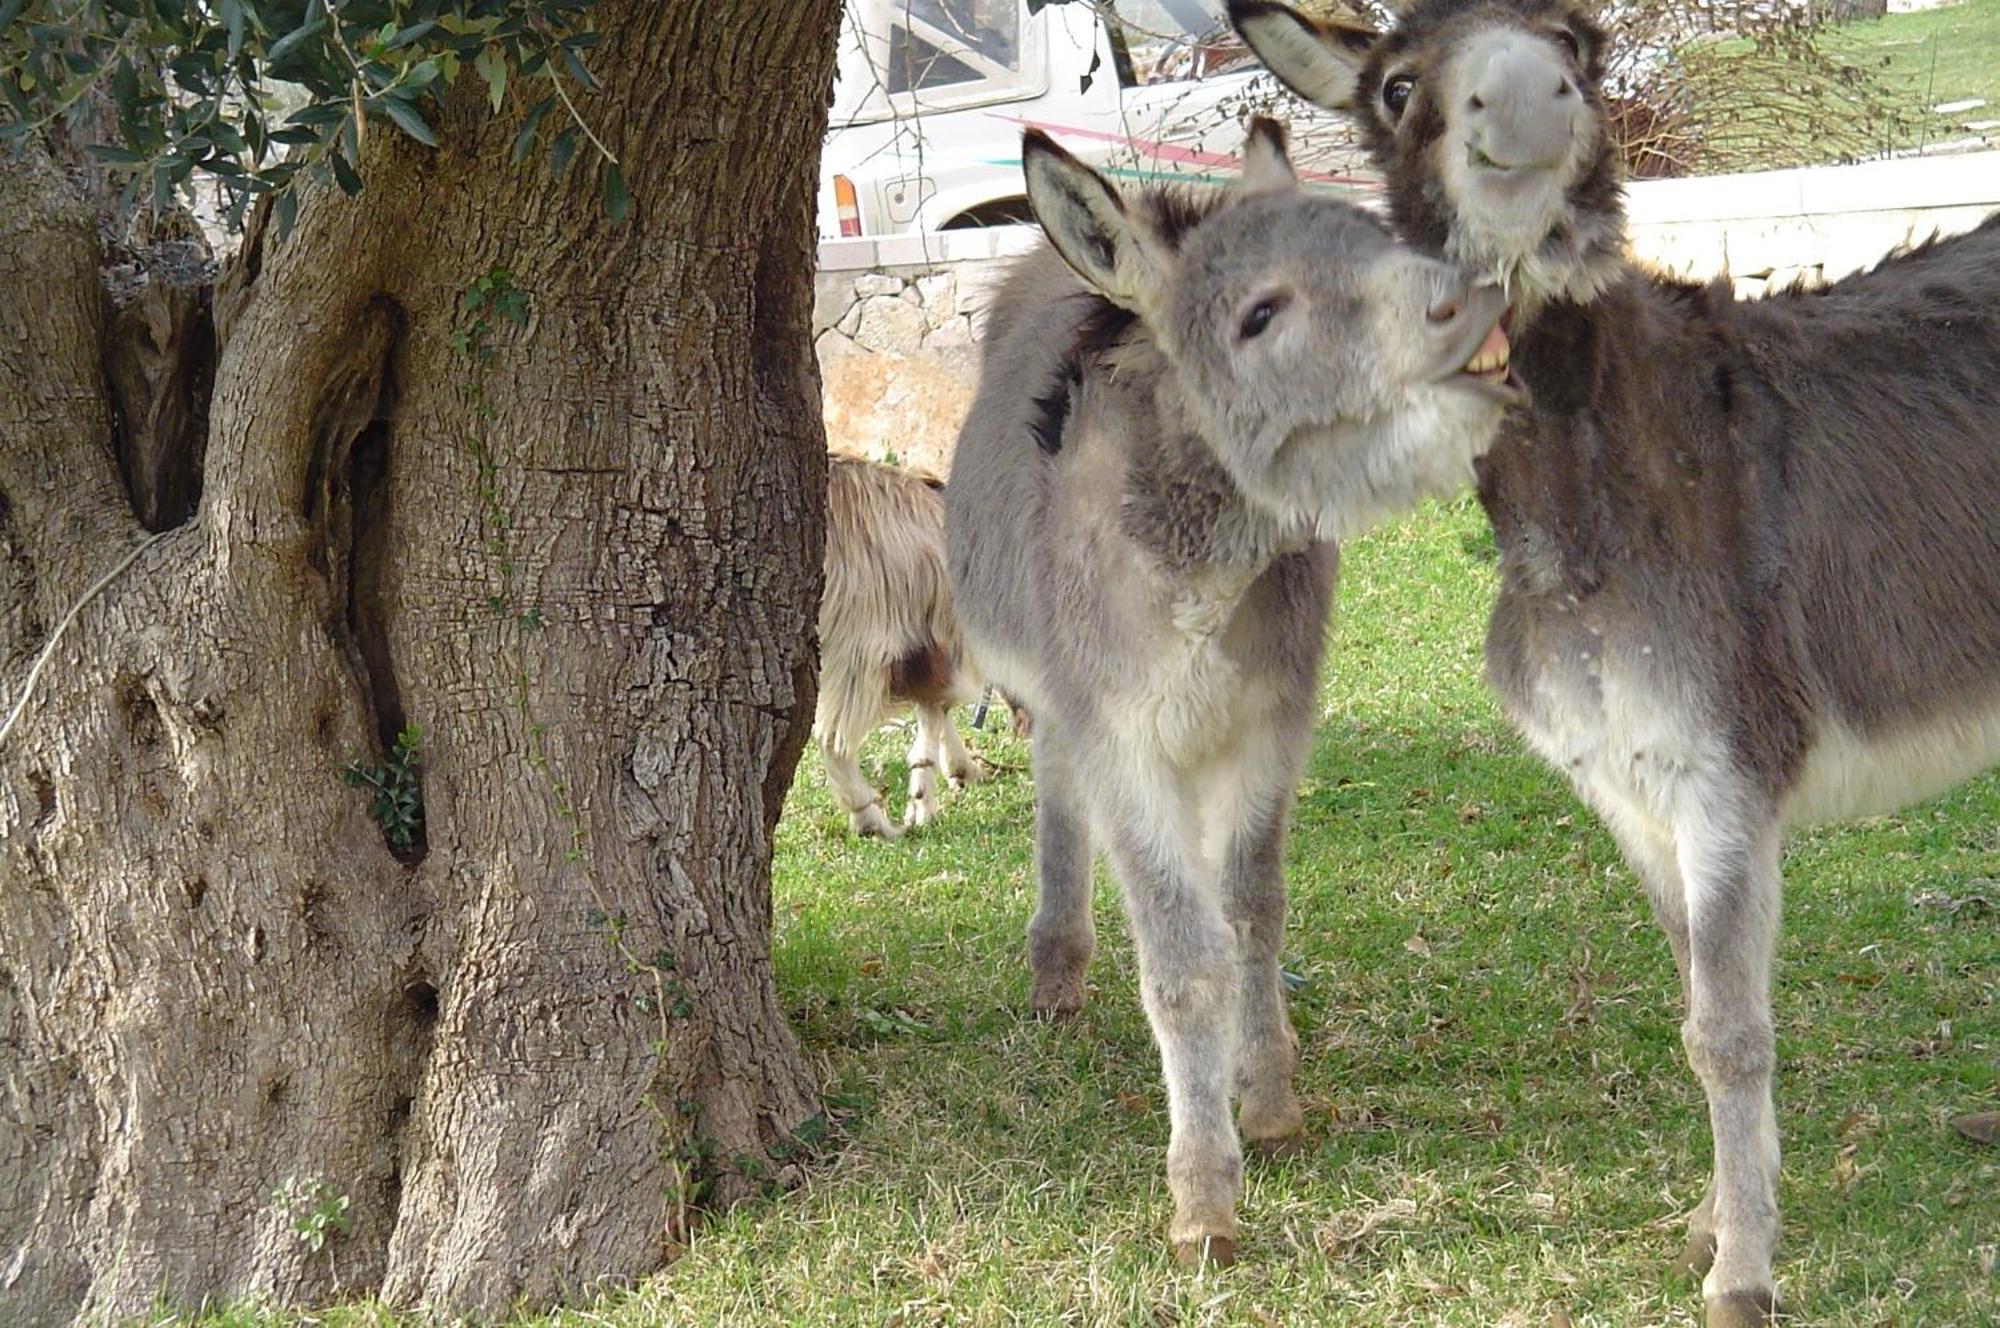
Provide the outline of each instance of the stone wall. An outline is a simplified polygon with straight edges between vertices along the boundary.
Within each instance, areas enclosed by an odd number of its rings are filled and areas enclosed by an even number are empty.
[[[956,435],[977,385],[979,339],[986,305],[1012,258],[1037,242],[1033,228],[1008,227],[874,240],[839,241],[821,244],[812,327],[822,375],[826,426],[831,446],[873,458],[891,457],[945,474]]]
[[[828,440],[835,447],[876,458],[890,456],[946,474],[955,437],[977,386],[979,340],[986,304],[1012,259],[1038,242],[1034,227],[988,229],[822,243],[813,322],[822,375]],[[1739,295],[1752,298],[1788,284],[1830,281],[1875,262],[1896,246],[1969,229],[2000,208],[2000,151],[1955,156],[1634,184],[1628,194],[1629,235],[1634,256],[1658,268],[1695,279],[1729,274]]]

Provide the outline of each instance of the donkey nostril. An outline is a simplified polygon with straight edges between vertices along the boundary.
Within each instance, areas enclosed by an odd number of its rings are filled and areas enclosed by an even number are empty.
[[[1571,95],[1573,89],[1568,79],[1560,81],[1555,93],[1557,98],[1562,98]]]
[[[1456,318],[1461,311],[1461,306],[1458,300],[1452,299],[1432,307],[1427,313],[1428,320],[1434,324],[1440,324],[1448,322]]]
[[[1468,105],[1471,110],[1475,112],[1483,111],[1486,107],[1485,102],[1477,95],[1471,95],[1468,100]]]

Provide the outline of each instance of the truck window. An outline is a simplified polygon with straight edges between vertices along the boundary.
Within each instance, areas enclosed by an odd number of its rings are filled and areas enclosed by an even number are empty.
[[[1017,0],[907,0],[891,9],[888,91],[893,94],[958,85],[1019,74],[1021,67],[1020,5]]]
[[[1111,12],[1116,16],[1114,51],[1123,55],[1117,70],[1126,86],[1142,86],[1201,78],[1247,61],[1247,53],[1222,15],[1222,0],[1111,0]]]

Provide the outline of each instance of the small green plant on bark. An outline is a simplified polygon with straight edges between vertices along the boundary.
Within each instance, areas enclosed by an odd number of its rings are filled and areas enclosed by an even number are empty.
[[[398,733],[393,746],[380,765],[355,759],[346,766],[345,777],[348,785],[371,790],[370,811],[391,847],[398,849],[411,849],[423,827],[424,817],[420,780],[420,728],[412,722]]]
[[[322,1179],[290,1177],[272,1192],[271,1201],[274,1208],[289,1221],[295,1237],[316,1254],[324,1249],[332,1234],[347,1235],[351,1228],[351,1219],[346,1215],[351,1202],[349,1196],[337,1192]]]

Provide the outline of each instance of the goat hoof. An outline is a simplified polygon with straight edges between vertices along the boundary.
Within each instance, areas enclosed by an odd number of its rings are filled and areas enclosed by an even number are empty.
[[[1683,1249],[1672,1265],[1671,1272],[1673,1276],[1697,1282],[1705,1276],[1713,1265],[1717,1248],[1715,1236],[1710,1232],[1690,1232]]]
[[[876,837],[886,840],[895,840],[902,832],[886,818],[879,806],[871,806],[863,812],[850,814],[850,828],[852,833],[864,837]]]
[[[1228,1236],[1210,1236],[1194,1240],[1177,1242],[1174,1247],[1175,1262],[1184,1268],[1194,1269],[1203,1267],[1224,1268],[1234,1265],[1236,1258],[1236,1241]]]
[[[1736,1291],[1708,1299],[1706,1303],[1705,1328],[1768,1328],[1772,1321],[1773,1299],[1769,1291]]]

